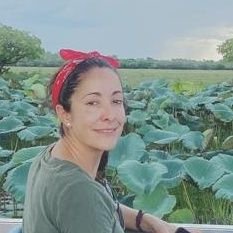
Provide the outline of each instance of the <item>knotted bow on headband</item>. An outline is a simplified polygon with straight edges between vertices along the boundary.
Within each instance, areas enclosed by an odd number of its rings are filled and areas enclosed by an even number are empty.
[[[65,81],[69,74],[73,71],[76,66],[76,65],[85,60],[92,58],[98,58],[103,60],[110,64],[113,68],[117,68],[120,66],[119,62],[115,58],[107,56],[101,55],[99,52],[95,51],[87,53],[72,50],[68,49],[61,49],[59,53],[60,53],[61,58],[65,59],[63,60],[68,60],[68,63],[64,65],[64,67],[59,71],[57,75],[54,83],[52,87],[52,103],[54,110],[58,103],[58,99],[60,94],[60,92]]]

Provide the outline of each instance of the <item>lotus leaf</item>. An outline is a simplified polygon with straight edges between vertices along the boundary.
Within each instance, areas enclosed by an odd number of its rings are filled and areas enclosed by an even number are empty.
[[[25,129],[25,127],[22,121],[17,118],[13,116],[8,116],[10,117],[6,117],[1,120],[0,121],[0,134],[4,134],[14,132],[16,132],[23,129],[24,127]]]
[[[109,154],[109,159],[108,164],[110,167],[117,168],[118,164],[119,166],[123,161],[130,160],[138,160],[143,156],[145,149],[145,144],[144,142],[138,134],[134,133],[130,133],[120,138],[114,150],[110,151]]]
[[[144,109],[146,105],[144,105],[146,104],[140,101],[131,100],[127,100],[127,107],[134,109]]]
[[[213,186],[213,191],[216,191],[215,196],[218,198],[225,198],[230,200],[233,201],[233,187],[232,183],[233,179],[233,174],[229,174],[224,176],[216,182]]]
[[[148,195],[136,196],[134,201],[133,202],[133,207],[137,209],[143,209],[144,211],[154,215],[161,218],[162,217],[166,214],[171,212],[176,203],[176,199],[175,196],[171,195],[168,194],[167,190],[163,187],[159,185],[152,193]]]
[[[210,161],[221,166],[223,168],[226,173],[233,173],[233,157],[232,155],[224,154],[221,153],[219,154],[218,155],[213,157]]]
[[[141,163],[137,161],[131,161],[133,160],[129,161],[126,161],[121,164],[117,169],[119,177],[122,183],[127,186],[128,189],[132,191],[137,195],[150,194],[156,187],[160,182],[161,180],[162,175],[167,172],[167,168],[159,163]]]
[[[202,189],[209,187],[215,183],[224,173],[224,172],[223,168],[219,165],[211,161],[206,160],[202,158],[196,157],[191,157],[184,162],[184,166],[187,173],[194,181],[198,183],[198,184],[201,190]]]
[[[199,149],[199,150],[203,149],[204,143],[204,138],[203,134],[199,131],[191,131],[187,133],[182,135],[180,139],[185,147],[188,149],[192,150],[196,150]]]
[[[179,135],[176,133],[171,132],[163,130],[152,130],[154,131],[149,131],[144,137],[144,141],[147,143],[164,144],[168,144],[177,141],[179,139]]]
[[[34,141],[34,140],[42,138],[46,136],[50,136],[48,135],[52,132],[53,128],[44,126],[30,126],[32,127],[27,127],[27,128],[17,133],[18,137],[22,140],[29,141]]]
[[[214,116],[218,119],[224,122],[229,122],[233,121],[233,112],[231,108],[224,104],[218,103],[216,104],[210,104],[206,106],[207,108],[208,109],[213,112]]]
[[[173,160],[160,160],[160,163],[166,167],[168,171],[167,173],[163,174],[162,179],[163,184],[168,188],[170,188],[175,187],[179,185],[181,181],[184,176],[185,172],[184,173],[183,161],[179,159],[175,159]]]
[[[144,124],[146,120],[150,118],[146,112],[145,111],[137,110],[133,110],[135,111],[131,111],[130,115],[127,116],[128,120],[129,123],[133,125],[136,124],[134,125],[139,125],[139,126]]]
[[[27,162],[9,171],[5,181],[3,185],[4,190],[12,194],[16,200],[18,202],[23,203],[24,201],[26,185],[28,173],[31,163],[29,162]]]
[[[152,130],[155,130],[155,127],[152,125],[147,124],[143,124],[142,126],[136,129],[136,132],[139,134],[144,136],[146,133]]]
[[[190,130],[188,126],[179,124],[177,123],[173,124],[172,124],[165,128],[165,130],[179,134],[181,136],[184,134],[188,133]]]
[[[19,164],[24,162],[28,160],[33,158],[39,154],[46,146],[34,146],[36,147],[23,148],[19,150],[13,154],[12,160],[14,163],[15,164]]]

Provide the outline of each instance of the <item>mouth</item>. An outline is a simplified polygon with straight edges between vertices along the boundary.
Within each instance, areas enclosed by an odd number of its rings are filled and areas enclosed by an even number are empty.
[[[108,128],[96,129],[94,130],[98,133],[106,134],[110,134],[115,133],[118,128],[119,127],[116,127],[112,128]]]

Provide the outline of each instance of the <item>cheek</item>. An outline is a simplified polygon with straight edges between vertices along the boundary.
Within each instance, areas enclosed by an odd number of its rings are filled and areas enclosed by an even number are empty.
[[[122,123],[123,125],[126,121],[126,117],[124,108],[120,109],[119,112],[118,110],[116,114],[118,121]]]

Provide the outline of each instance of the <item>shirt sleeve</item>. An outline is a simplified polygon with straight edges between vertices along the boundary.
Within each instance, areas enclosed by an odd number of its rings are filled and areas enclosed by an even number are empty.
[[[60,195],[61,197],[58,204],[59,205],[58,212],[58,226],[62,233],[77,233],[82,232],[89,233],[98,232],[105,233],[109,233],[113,232],[114,226],[116,223],[116,219],[114,216],[114,206],[112,201],[97,184],[92,183],[88,184],[84,182],[83,183],[67,185],[62,191]]]

